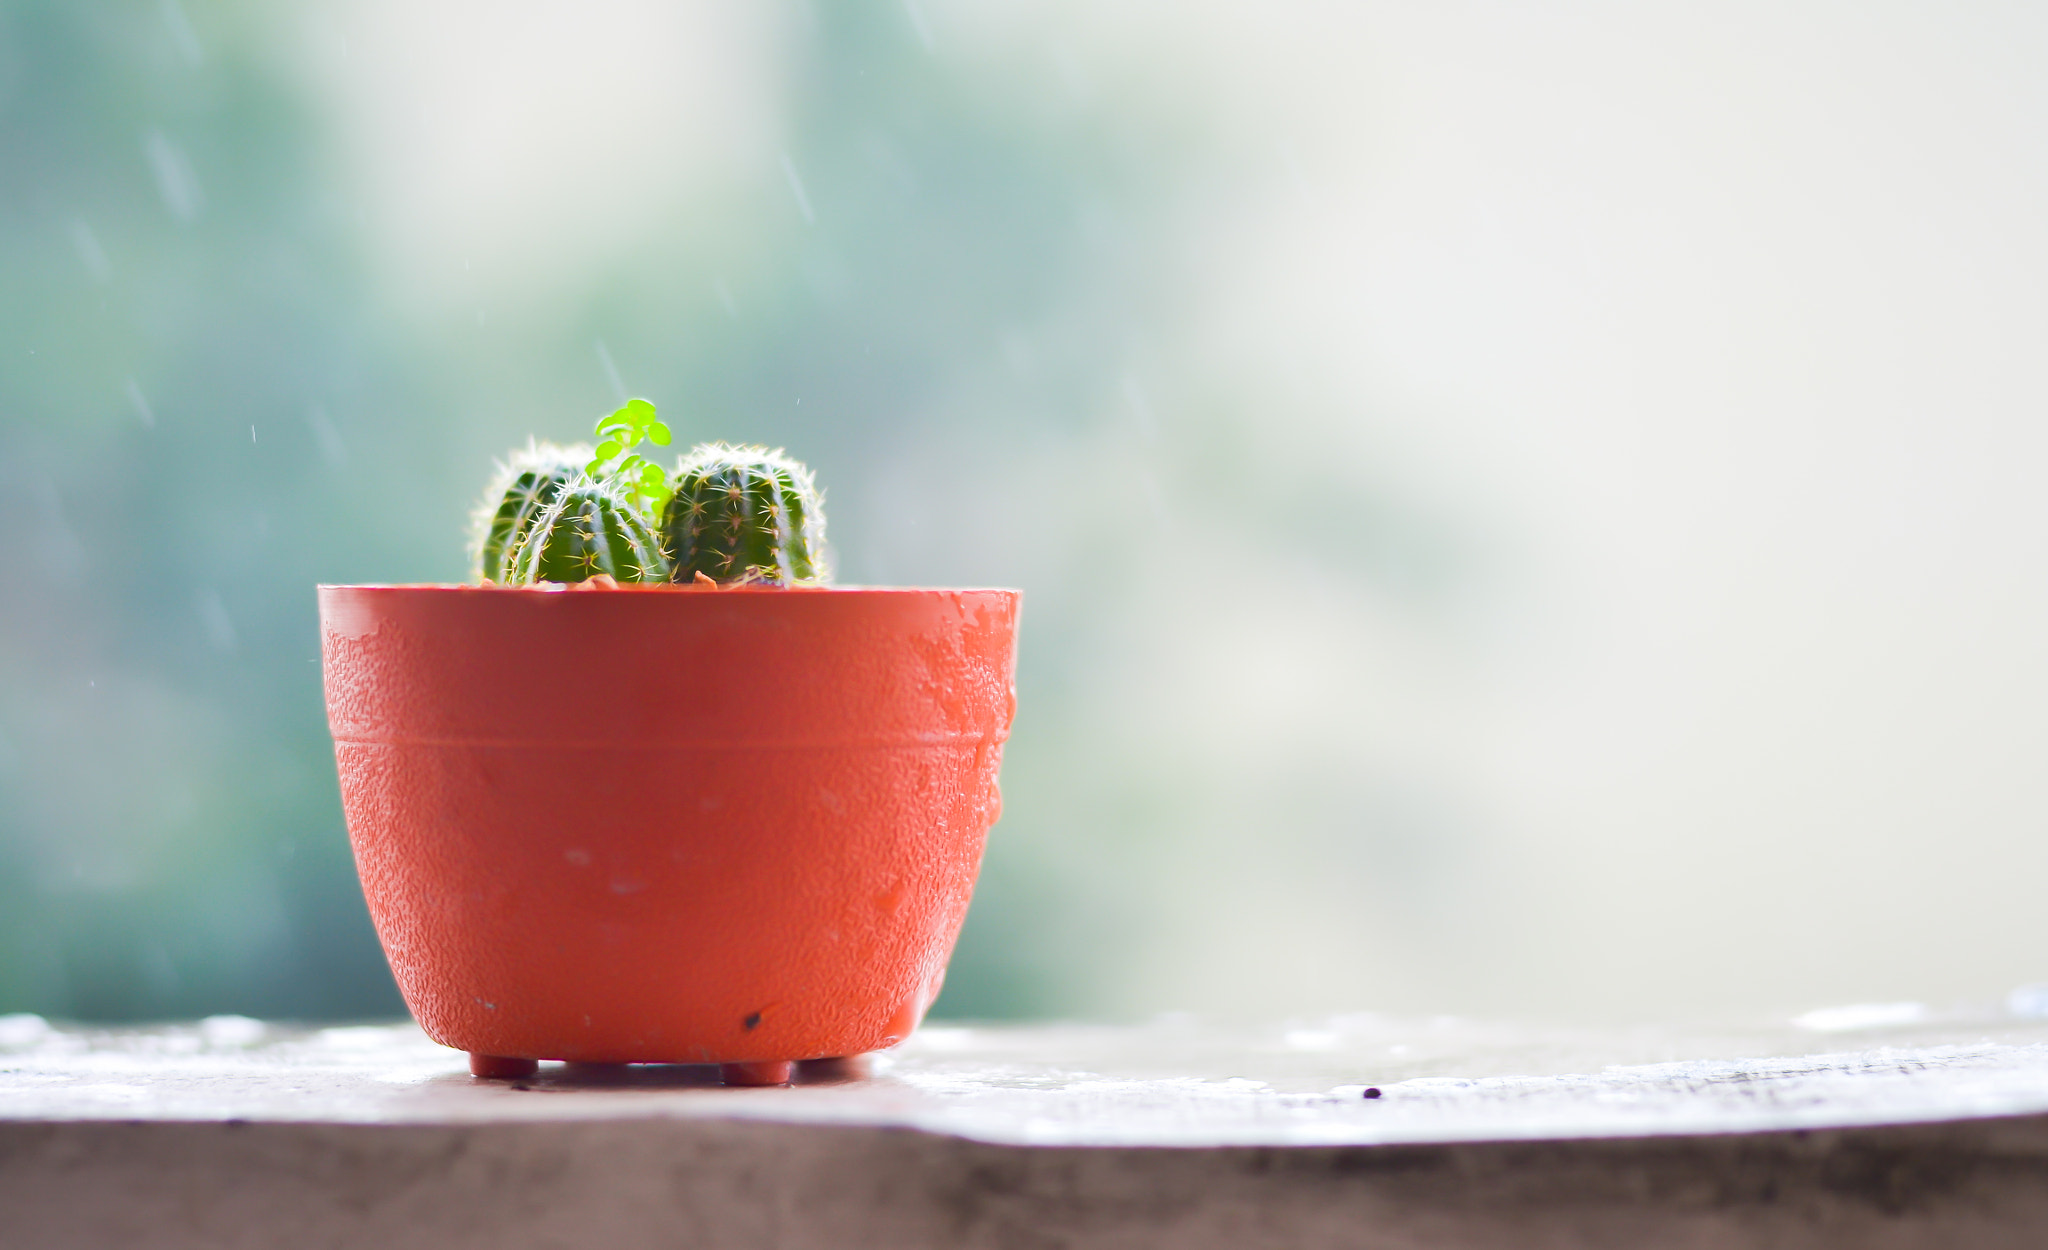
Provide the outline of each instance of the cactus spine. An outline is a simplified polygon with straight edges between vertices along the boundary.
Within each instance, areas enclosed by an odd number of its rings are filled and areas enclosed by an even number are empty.
[[[820,494],[810,471],[778,450],[711,443],[698,446],[680,461],[675,473],[675,493],[664,510],[660,532],[677,582],[689,582],[700,574],[722,584],[764,583],[785,584],[823,582],[830,576],[824,560],[825,518]]]
[[[601,574],[622,582],[660,582],[669,576],[669,563],[657,534],[623,491],[612,483],[578,480],[562,488],[554,502],[529,526],[509,561],[513,582],[582,582]]]
[[[472,551],[476,554],[478,576],[485,582],[505,583],[515,580],[512,556],[534,522],[554,503],[567,485],[583,477],[582,465],[592,454],[587,443],[566,447],[530,441],[526,448],[515,451],[500,467],[474,515]]]

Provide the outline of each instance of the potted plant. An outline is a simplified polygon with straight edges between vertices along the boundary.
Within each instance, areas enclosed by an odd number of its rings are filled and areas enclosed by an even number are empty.
[[[781,1083],[796,1061],[851,1056],[901,1041],[937,995],[999,806],[998,767],[1013,712],[1018,591],[832,587],[824,562],[822,501],[806,469],[775,451],[704,444],[665,472],[634,449],[670,441],[651,404],[635,400],[599,423],[593,449],[532,446],[511,458],[481,510],[474,585],[319,587],[325,690],[348,829],[372,918],[408,1008],[436,1041],[469,1052],[477,1076],[524,1076],[540,1061],[721,1063],[728,1084]]]

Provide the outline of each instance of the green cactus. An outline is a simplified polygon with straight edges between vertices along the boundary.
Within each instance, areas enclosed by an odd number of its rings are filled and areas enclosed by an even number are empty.
[[[481,581],[503,583],[514,581],[511,557],[534,521],[553,504],[567,485],[584,477],[584,465],[593,455],[588,443],[565,447],[529,440],[528,447],[514,452],[499,468],[473,515],[471,549]]]
[[[818,583],[829,579],[824,557],[825,519],[821,497],[810,471],[778,450],[712,443],[700,445],[680,460],[674,476],[675,493],[665,508],[660,529],[675,581],[688,582],[701,577],[722,584],[767,583],[775,584]]]
[[[539,582],[582,582],[602,574],[620,582],[658,582],[669,578],[669,563],[657,534],[624,491],[615,483],[578,480],[563,487],[555,501],[530,525],[508,561],[514,582],[524,584]]]

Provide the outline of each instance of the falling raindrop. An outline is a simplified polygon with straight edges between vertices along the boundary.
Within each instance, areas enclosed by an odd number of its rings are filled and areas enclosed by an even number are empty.
[[[629,397],[621,376],[604,342],[600,339],[593,343],[600,363],[618,401],[622,403]]]
[[[82,261],[95,281],[105,282],[109,279],[111,270],[109,261],[94,233],[83,219],[74,218],[70,223],[69,232]]]
[[[306,420],[314,435],[322,458],[331,466],[337,468],[345,467],[348,460],[346,448],[337,430],[323,409],[317,405],[309,410]]]
[[[127,382],[126,393],[138,416],[145,428],[155,428],[156,418],[153,409],[136,381],[132,378]]]
[[[31,505],[30,516],[41,522],[41,533],[32,535],[29,545],[43,571],[61,582],[74,585],[84,576],[89,560],[87,549],[68,524],[55,482],[46,477],[30,479]]]
[[[219,654],[233,654],[237,645],[237,632],[230,616],[218,593],[212,590],[203,590],[195,597],[195,607],[206,641]]]
[[[144,149],[166,207],[179,222],[189,222],[197,216],[204,204],[204,196],[195,172],[181,150],[160,129],[152,129],[144,136]]]
[[[920,44],[928,54],[935,52],[935,41],[931,27],[917,0],[904,0],[904,7]]]
[[[162,0],[162,10],[165,21],[171,33],[172,41],[188,64],[198,65],[203,57],[203,48],[193,27],[179,0]]]
[[[807,224],[815,224],[813,209],[804,184],[790,156],[785,152],[781,157],[781,165],[797,203],[800,213]]]

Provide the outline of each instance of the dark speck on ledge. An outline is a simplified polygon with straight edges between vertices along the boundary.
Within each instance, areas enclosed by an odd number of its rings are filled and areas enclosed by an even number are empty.
[[[744,1027],[748,1030],[752,1030],[760,1023],[762,1016],[761,1012],[757,1011],[744,1018],[743,1023]]]
[[[1364,1090],[1363,1095],[1364,1099],[1377,1099],[1382,1097],[1382,1091],[1377,1087],[1369,1087]]]

